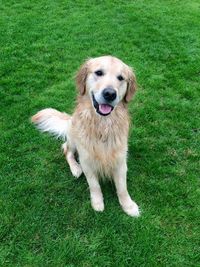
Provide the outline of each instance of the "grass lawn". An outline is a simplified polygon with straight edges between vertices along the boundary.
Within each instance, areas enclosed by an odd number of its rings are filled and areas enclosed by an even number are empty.
[[[1,1],[0,10],[0,173],[0,266],[104,266],[129,266],[134,267],[153,266],[200,266],[200,189],[199,185],[200,125],[200,0],[182,0],[94,1],[24,1],[9,1]],[[105,212],[95,213],[90,206],[89,191],[84,177],[74,181],[60,149],[61,141],[56,141],[52,137],[38,132],[29,121],[30,116],[42,108],[50,107],[71,113],[75,105],[76,93],[74,82],[74,74],[84,59],[107,54],[116,55],[135,69],[139,86],[136,96],[129,106],[132,124],[129,142],[128,173],[128,184],[129,192],[142,210],[142,217],[135,219],[127,216],[120,208],[113,184],[107,183],[103,184],[105,203]]]

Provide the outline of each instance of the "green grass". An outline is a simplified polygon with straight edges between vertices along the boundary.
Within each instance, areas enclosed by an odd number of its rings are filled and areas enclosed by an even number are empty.
[[[0,77],[0,237],[0,266],[124,266],[138,267],[145,266],[200,266],[200,205],[199,173],[200,151],[200,98],[200,1],[173,0],[104,1],[25,1],[0,1]],[[60,142],[35,130],[28,119],[37,111],[47,106],[71,113],[75,105],[76,92],[74,84],[74,74],[84,59],[110,53],[120,58],[135,69],[139,85],[139,89],[134,100],[129,107],[132,120],[132,127],[129,142],[128,175],[128,185],[130,193],[142,209],[142,216],[138,219],[130,218],[120,209],[113,184],[106,183],[102,186],[105,200],[105,213],[95,213],[90,206],[89,193],[85,178],[74,180],[60,150]]]

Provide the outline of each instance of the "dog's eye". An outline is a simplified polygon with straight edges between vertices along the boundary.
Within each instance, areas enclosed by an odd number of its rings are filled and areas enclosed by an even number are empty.
[[[117,79],[120,81],[123,81],[124,80],[123,76],[119,75],[118,77],[117,75]]]
[[[98,76],[103,76],[104,74],[102,70],[98,70],[94,72],[96,73],[95,74]]]

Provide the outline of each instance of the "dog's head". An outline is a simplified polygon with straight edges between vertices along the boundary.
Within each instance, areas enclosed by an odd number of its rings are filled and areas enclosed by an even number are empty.
[[[77,74],[76,79],[77,86],[81,95],[87,94],[91,99],[93,105],[97,113],[103,116],[109,115],[118,103],[122,101],[126,102],[126,103],[130,101],[136,89],[136,81],[135,76],[131,68],[124,63],[116,57],[108,56],[101,56],[103,57],[94,58],[90,59],[83,64]]]

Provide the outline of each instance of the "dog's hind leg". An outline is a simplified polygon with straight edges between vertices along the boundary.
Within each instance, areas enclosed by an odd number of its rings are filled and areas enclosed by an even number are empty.
[[[47,108],[40,111],[31,118],[32,122],[42,131],[45,132],[49,132],[56,136],[58,138],[60,137],[65,140],[67,139],[67,142],[64,143],[62,147],[63,148],[66,159],[70,167],[70,169],[73,175],[78,178],[81,175],[82,171],[81,167],[76,160],[74,156],[76,149],[74,145],[70,143],[72,143],[70,138],[71,120],[71,116],[65,113],[63,113],[51,108]]]
[[[76,161],[75,156],[75,149],[74,147],[69,145],[68,142],[65,142],[62,146],[64,153],[66,159],[69,165],[71,171],[74,177],[78,178],[80,177],[82,173],[82,169],[80,164]]]

